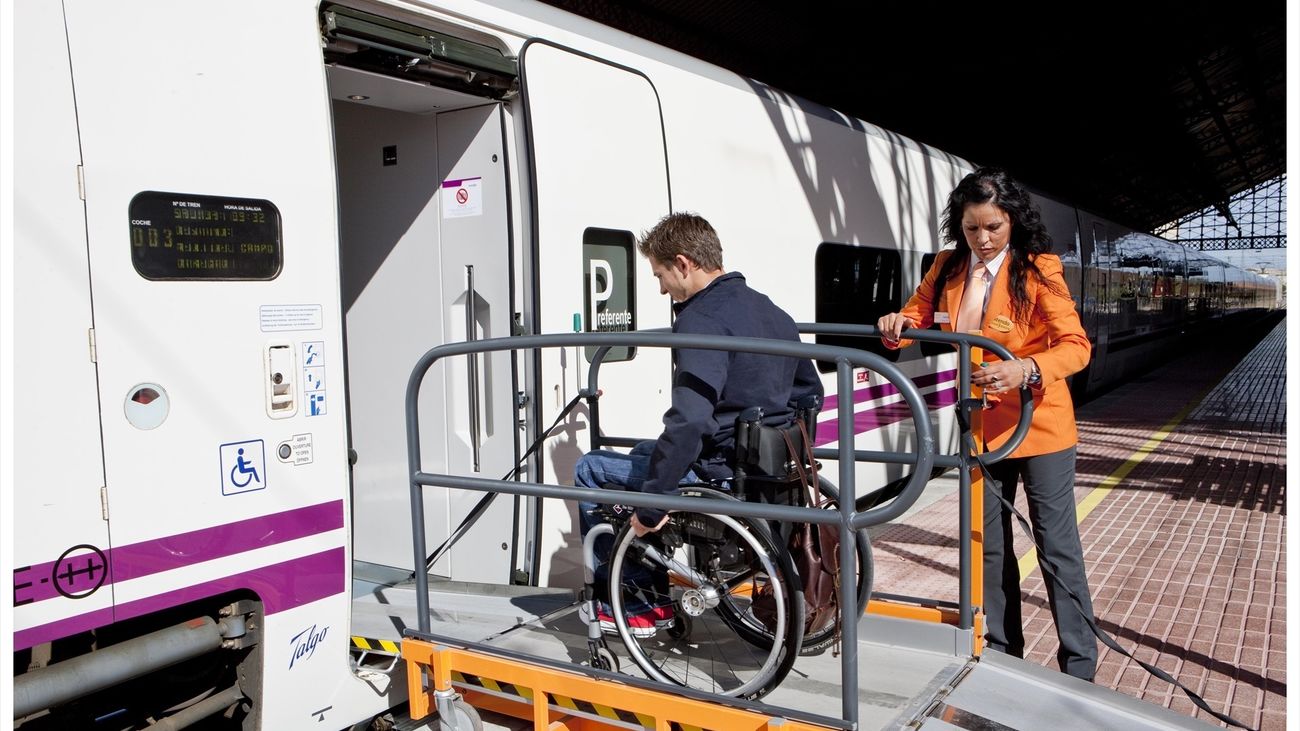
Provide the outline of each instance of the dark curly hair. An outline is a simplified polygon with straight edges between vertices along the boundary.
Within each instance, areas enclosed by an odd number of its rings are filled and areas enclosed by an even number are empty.
[[[970,249],[962,229],[962,217],[966,206],[991,203],[1005,212],[1011,220],[1011,231],[1008,249],[1008,260],[1013,312],[1016,321],[1027,322],[1032,308],[1026,289],[1026,278],[1031,275],[1053,292],[1068,297],[1059,287],[1045,278],[1034,262],[1037,256],[1050,250],[1051,241],[1037,207],[1032,203],[1028,191],[1005,171],[995,167],[982,167],[963,178],[950,195],[941,222],[941,235],[945,241],[956,245],[954,253],[946,259],[936,281],[939,287],[945,284],[969,261]]]

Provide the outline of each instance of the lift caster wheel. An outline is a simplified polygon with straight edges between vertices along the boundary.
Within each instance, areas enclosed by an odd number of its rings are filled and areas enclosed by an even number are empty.
[[[692,630],[692,618],[688,615],[680,612],[675,615],[673,620],[667,631],[670,637],[675,640],[681,640],[689,638]]]
[[[591,667],[602,670],[610,671],[615,673],[619,672],[619,662],[617,657],[606,647],[600,647],[591,662]]]
[[[478,711],[463,700],[459,699],[453,702],[453,719],[439,718],[437,731],[483,731],[484,727]]]

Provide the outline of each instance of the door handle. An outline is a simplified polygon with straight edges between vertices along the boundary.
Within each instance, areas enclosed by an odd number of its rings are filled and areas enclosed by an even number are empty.
[[[472,456],[472,467],[474,472],[480,472],[480,407],[478,381],[478,353],[467,354],[468,374],[469,425]],[[471,342],[476,341],[476,296],[474,280],[474,265],[466,265],[466,341]]]
[[[298,371],[296,366],[293,347],[286,343],[267,344],[264,352],[266,413],[270,418],[277,419],[293,416],[297,410],[296,397],[297,393]]]

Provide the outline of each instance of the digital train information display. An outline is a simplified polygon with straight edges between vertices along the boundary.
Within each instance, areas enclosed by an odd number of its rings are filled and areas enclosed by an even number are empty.
[[[281,219],[277,208],[268,200],[145,191],[136,195],[129,204],[130,244],[133,265],[139,274],[148,280],[270,280],[279,275],[282,265]]]

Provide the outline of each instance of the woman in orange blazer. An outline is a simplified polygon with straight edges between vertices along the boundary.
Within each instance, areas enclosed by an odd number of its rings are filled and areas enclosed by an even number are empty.
[[[991,466],[985,480],[984,521],[984,592],[987,647],[1023,657],[1018,560],[1012,551],[1012,519],[997,499],[994,490],[1013,503],[1017,482],[1023,478],[1036,540],[1043,549],[1038,559],[1081,599],[1091,617],[1091,603],[1075,515],[1074,474],[1077,433],[1067,378],[1087,365],[1091,348],[1065,283],[1059,258],[1047,252],[1051,242],[1027,191],[1000,169],[982,168],[964,178],[950,195],[941,226],[944,238],[956,248],[941,252],[902,311],[881,317],[878,324],[887,347],[906,347],[903,330],[940,324],[942,330],[976,332],[1005,346],[1016,358],[1005,362],[988,353],[971,381],[984,389],[990,403],[983,415],[986,448],[995,449],[1009,438],[1018,420],[1021,398],[1033,398],[1034,412],[1028,437],[1008,458]],[[1068,595],[1047,579],[1049,603],[1060,642],[1057,658],[1062,671],[1087,680],[1094,678],[1097,651],[1094,636]]]

